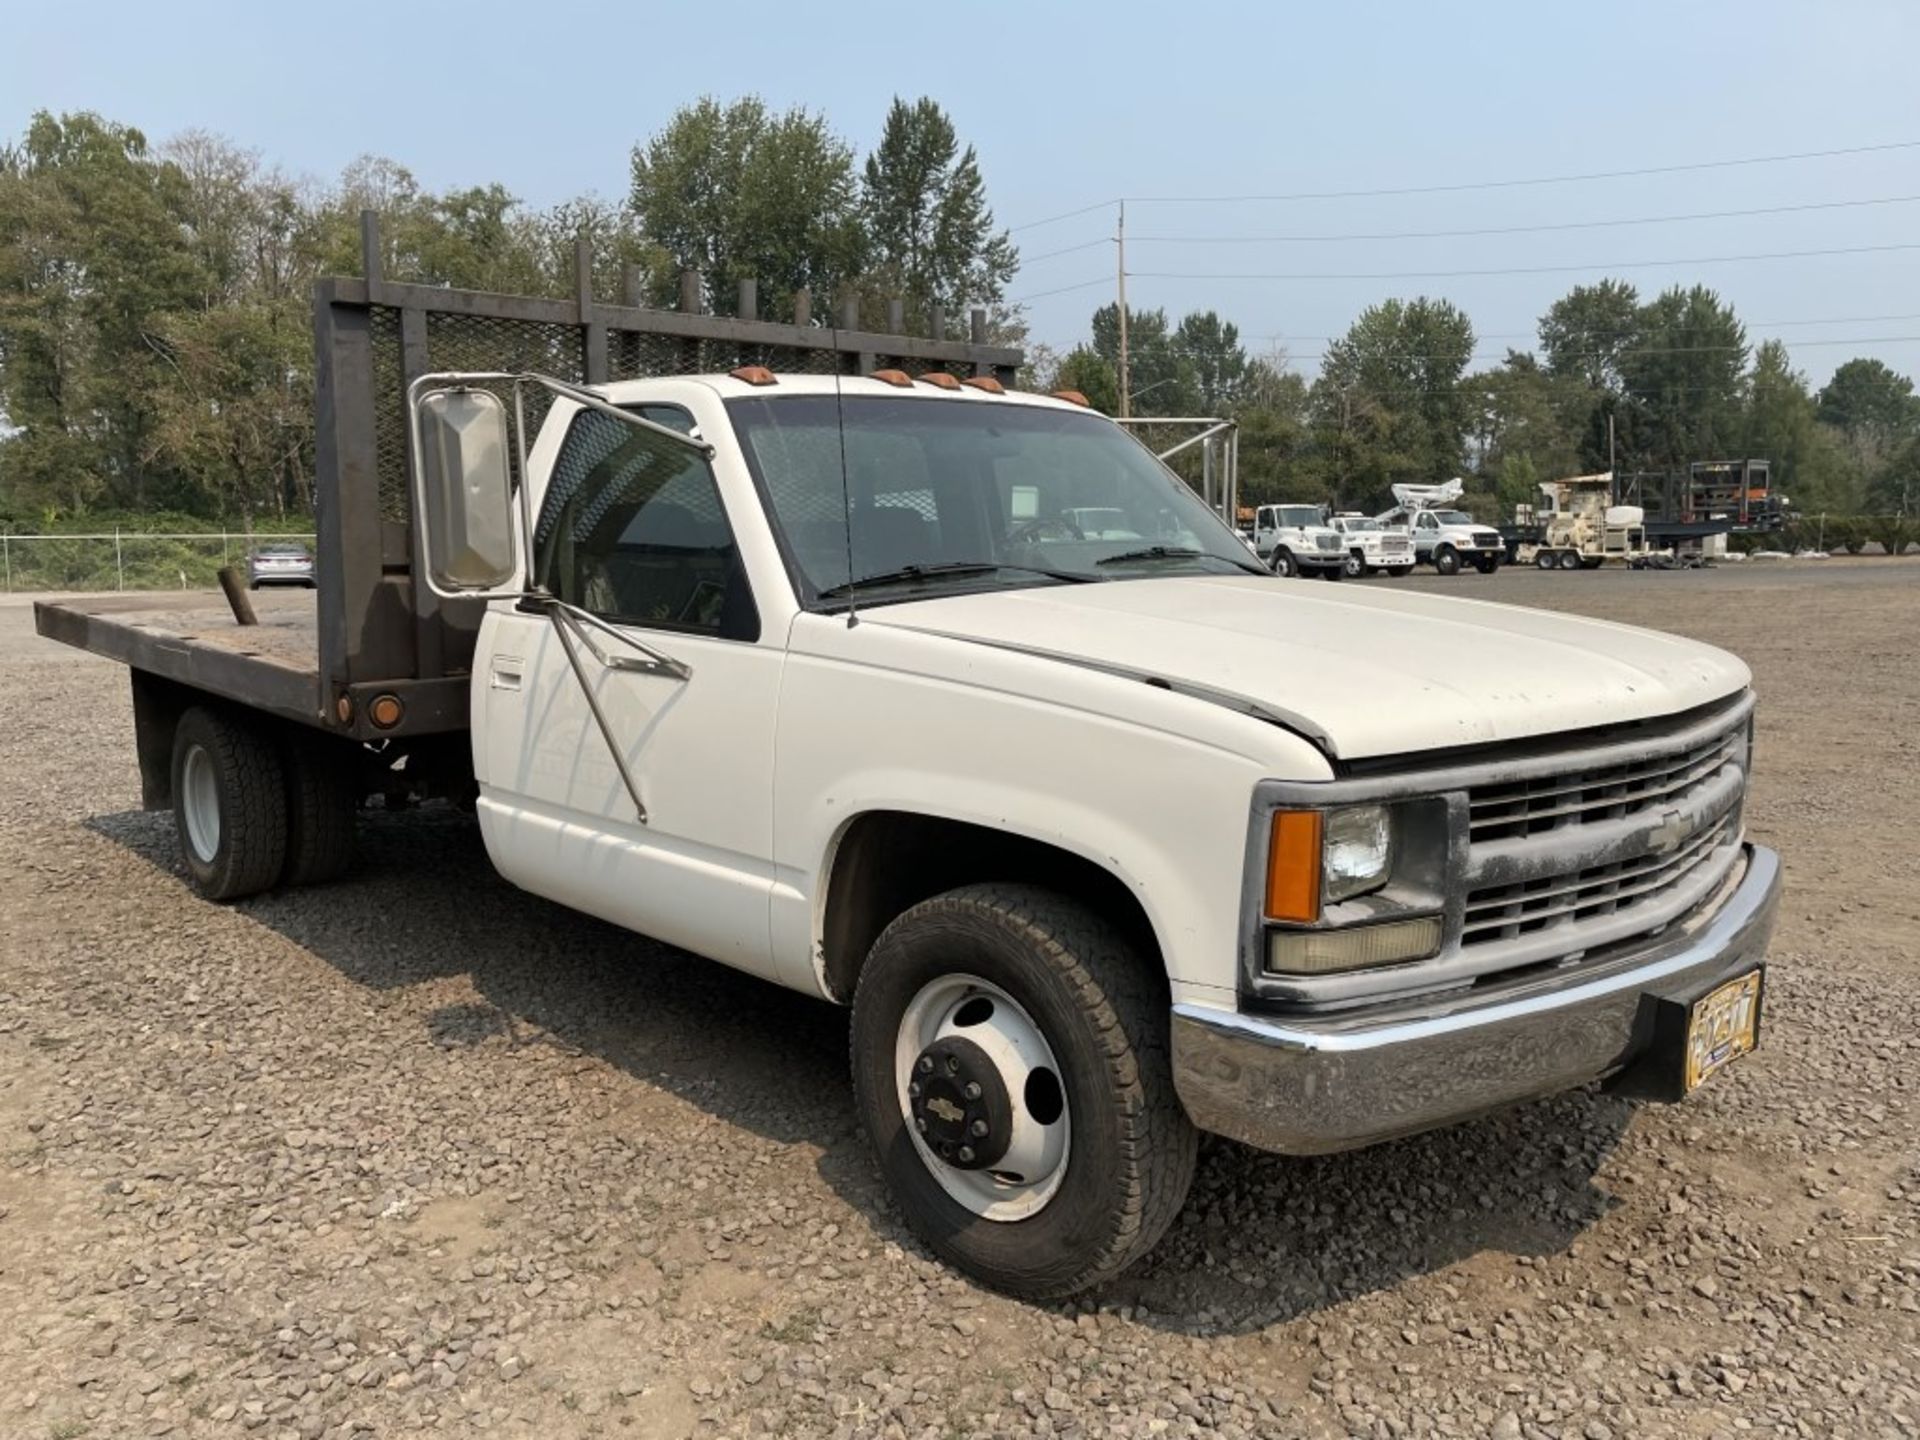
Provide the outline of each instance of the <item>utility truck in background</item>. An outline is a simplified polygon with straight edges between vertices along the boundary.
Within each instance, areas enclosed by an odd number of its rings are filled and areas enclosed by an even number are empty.
[[[1380,520],[1355,513],[1342,513],[1330,517],[1326,523],[1342,537],[1346,553],[1345,573],[1352,578],[1383,572],[1395,577],[1404,577],[1412,572],[1415,562],[1410,532],[1405,526],[1383,524]]]
[[[1408,527],[1412,534],[1416,563],[1430,563],[1441,575],[1453,575],[1469,564],[1483,574],[1492,574],[1506,556],[1506,543],[1497,529],[1474,520],[1472,516],[1454,507],[1464,491],[1463,482],[1457,477],[1439,485],[1395,484],[1391,487],[1397,506],[1377,517],[1383,525]]]
[[[1347,546],[1339,532],[1327,525],[1323,508],[1313,504],[1270,504],[1257,507],[1254,530],[1255,551],[1274,573],[1285,577],[1304,576],[1340,581],[1346,572]]]
[[[1605,1077],[1622,1094],[1676,1101],[1757,1043],[1781,867],[1743,828],[1755,700],[1740,660],[1694,641],[1555,614],[1354,586],[1344,593],[1280,584],[1172,471],[1080,399],[1013,392],[1017,353],[981,343],[817,326],[768,322],[576,300],[534,300],[383,282],[369,222],[365,279],[324,281],[317,296],[318,605],[283,621],[241,626],[197,598],[117,597],[38,604],[40,633],[127,663],[144,803],[173,811],[187,881],[220,902],[342,875],[367,797],[446,800],[473,811],[489,859],[512,885],[850,1010],[854,1107],[902,1215],[933,1251],[987,1283],[1026,1297],[1066,1296],[1114,1276],[1152,1247],[1184,1204],[1201,1131],[1300,1156],[1366,1145]]]

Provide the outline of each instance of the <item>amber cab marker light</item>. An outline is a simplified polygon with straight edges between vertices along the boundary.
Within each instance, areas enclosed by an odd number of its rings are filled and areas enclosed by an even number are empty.
[[[1320,919],[1320,882],[1322,867],[1322,814],[1317,811],[1280,810],[1273,813],[1268,856],[1265,913],[1269,919],[1312,924]]]
[[[1090,403],[1085,394],[1076,390],[1064,389],[1050,392],[1052,397],[1084,408],[1091,408]]]
[[[921,381],[946,390],[958,390],[960,386],[960,381],[950,373],[943,371],[930,371],[922,374],[917,378]]]
[[[759,365],[744,365],[736,368],[729,372],[731,377],[753,386],[770,386],[778,383],[776,375],[769,368]]]
[[[997,378],[990,376],[976,376],[965,379],[962,383],[967,386],[989,394],[1000,395],[1005,393],[1005,387]]]
[[[888,368],[873,371],[870,378],[898,387],[912,387],[913,379],[902,370]]]
[[[398,697],[390,694],[383,694],[376,697],[368,706],[368,717],[375,726],[382,729],[391,729],[399,723],[403,715],[404,707]]]

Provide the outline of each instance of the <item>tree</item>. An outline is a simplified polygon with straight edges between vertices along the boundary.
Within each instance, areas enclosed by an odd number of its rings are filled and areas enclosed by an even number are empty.
[[[1619,391],[1623,386],[1621,358],[1638,343],[1641,319],[1637,289],[1627,281],[1608,279],[1591,286],[1578,286],[1552,305],[1539,322],[1539,333],[1547,371],[1557,378],[1577,378],[1594,390]]]
[[[1210,310],[1190,313],[1181,320],[1172,337],[1172,345],[1185,364],[1190,375],[1198,412],[1209,416],[1226,414],[1234,408],[1247,375],[1249,360],[1240,344],[1237,328]]]
[[[1191,362],[1177,344],[1165,310],[1138,311],[1128,307],[1128,381],[1133,415],[1192,415],[1199,406],[1196,381]],[[1109,303],[1092,316],[1092,349],[1119,372],[1119,314],[1117,305]]]
[[[208,286],[184,232],[186,183],[177,168],[154,159],[141,132],[85,113],[59,116],[36,113],[22,142],[0,156],[0,409],[18,431],[5,442],[10,489],[40,503],[78,510],[98,501],[138,506],[158,496],[171,482],[153,455],[154,397],[163,360],[154,343],[157,316],[194,306]]]
[[[799,108],[774,116],[756,96],[725,105],[707,97],[678,111],[661,131],[632,153],[630,207],[644,235],[660,245],[675,267],[701,271],[711,307],[721,313],[733,313],[740,278],[758,280],[763,303],[776,314],[791,314],[793,292],[805,287],[823,299],[862,272],[865,248],[850,146],[830,132],[822,118]]]
[[[1730,307],[1708,288],[1674,286],[1640,309],[1637,343],[1618,357],[1624,391],[1644,413],[1644,432],[1637,424],[1633,451],[1621,446],[1622,457],[1631,454],[1637,469],[1683,469],[1693,461],[1727,457],[1740,441],[1743,417],[1742,379],[1748,351],[1744,329]]]
[[[1586,393],[1585,380],[1575,376],[1557,378],[1547,372],[1531,354],[1510,351],[1500,367],[1469,378],[1477,404],[1471,441],[1476,453],[1475,469],[1493,488],[1504,511],[1520,503],[1538,504],[1537,483],[1579,472],[1578,432],[1568,423],[1567,391]]]
[[[1413,301],[1387,300],[1364,311],[1344,337],[1330,345],[1313,393],[1317,427],[1335,458],[1334,487],[1341,500],[1386,503],[1389,483],[1397,480],[1440,481],[1462,470],[1466,439],[1473,422],[1473,398],[1461,381],[1474,347],[1473,329],[1466,315],[1449,302],[1420,297]]]
[[[961,149],[950,117],[928,97],[909,104],[896,96],[889,111],[880,143],[865,161],[862,207],[874,281],[905,298],[915,324],[924,326],[931,308],[938,305],[957,318],[964,306],[997,304],[1019,261],[1007,232],[995,230],[974,148]]]
[[[1818,397],[1817,418],[1837,431],[1857,471],[1870,481],[1909,438],[1920,433],[1920,400],[1915,399],[1912,380],[1893,371],[1878,359],[1855,358],[1838,367]]]
[[[1075,390],[1085,395],[1092,407],[1108,415],[1117,414],[1119,393],[1117,374],[1112,364],[1090,347],[1081,344],[1061,358],[1047,389]]]

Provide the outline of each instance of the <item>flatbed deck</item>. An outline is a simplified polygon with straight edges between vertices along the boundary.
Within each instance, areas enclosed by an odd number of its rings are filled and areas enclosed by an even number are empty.
[[[260,624],[240,626],[220,592],[87,596],[35,602],[35,626],[41,635],[238,702],[310,725],[324,724],[318,659],[315,599],[311,591],[259,592],[253,597]]]

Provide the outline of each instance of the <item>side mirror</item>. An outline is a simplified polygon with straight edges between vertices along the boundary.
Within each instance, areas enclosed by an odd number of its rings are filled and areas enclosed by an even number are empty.
[[[443,594],[466,594],[498,590],[513,582],[519,567],[514,534],[509,429],[505,406],[498,396],[487,390],[460,387],[432,390],[418,396],[413,406],[418,522],[424,525],[423,548],[430,587]]]

